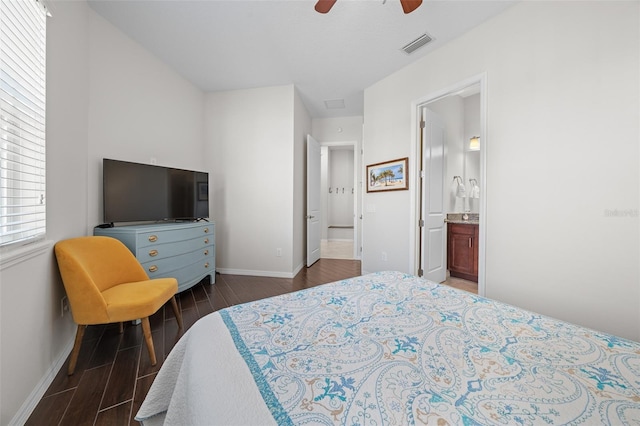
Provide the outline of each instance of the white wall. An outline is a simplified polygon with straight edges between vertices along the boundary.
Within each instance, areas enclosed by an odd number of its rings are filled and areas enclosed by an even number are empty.
[[[328,213],[327,215],[328,210],[329,192],[328,194],[329,184],[329,147],[325,145],[321,147],[321,186],[320,190],[321,200],[321,210],[324,214],[321,215],[321,240],[328,240]]]
[[[204,93],[191,84],[96,13],[91,13],[90,18],[90,36],[91,41],[90,66],[89,155],[89,185],[93,190],[89,192],[89,234],[94,226],[103,222],[102,207],[102,158],[109,158],[150,164],[153,157],[158,165],[205,171],[204,144]]]
[[[312,118],[312,133],[315,139],[321,142],[351,142],[355,141],[359,143],[362,141],[363,129],[363,116],[351,116],[352,117],[316,118]]]
[[[639,183],[639,131],[640,27],[638,2],[522,2],[413,64],[365,90],[364,163],[415,155],[410,104],[480,73],[487,73],[487,140],[482,141],[487,157],[486,190],[486,295],[521,307],[640,341],[639,228],[638,205]],[[411,191],[395,191],[391,193],[365,195],[365,233],[363,270],[395,269],[409,272],[412,254],[410,239]],[[382,262],[379,255],[384,249],[389,255],[389,262]],[[626,212],[624,216],[607,214],[616,210]]]
[[[207,94],[205,113],[207,125],[207,161],[210,165],[210,191],[212,215],[216,222],[217,271],[225,273],[290,277],[293,273],[292,266],[295,257],[293,251],[294,175],[300,177],[300,173],[294,172],[294,166],[299,166],[299,149],[294,155],[294,131],[298,131],[296,143],[301,137],[304,125],[294,126],[295,102],[295,88],[291,85],[211,93]],[[276,256],[277,249],[281,249],[282,256]]]
[[[57,3],[51,7],[57,19],[48,19],[47,38],[47,121],[46,125],[47,157],[47,239],[53,241],[85,233],[87,219],[87,156],[88,66],[89,41],[87,37],[88,9],[85,4]],[[31,400],[32,407],[57,371],[55,367],[61,363],[60,358],[66,355],[75,332],[75,327],[70,317],[60,318],[60,300],[64,293],[50,245],[44,252],[21,263],[2,269],[0,273],[0,315],[1,319],[0,372],[0,424],[9,424],[19,410]]]
[[[481,183],[480,161],[480,151],[470,151],[468,148],[471,137],[476,136],[480,136],[481,131],[480,100],[480,94],[477,94],[464,98],[464,134],[463,141],[465,153],[464,156],[464,175],[467,192],[467,206],[468,210],[475,213],[479,212],[480,198],[470,198],[471,194],[471,186],[469,179],[475,179],[480,187]]]
[[[203,113],[204,95],[93,12],[85,2],[49,2],[53,16],[47,22],[47,239],[53,241],[90,234],[94,225],[101,223],[101,198],[100,161],[103,156],[146,162],[152,154],[163,164],[194,168],[203,168]],[[1,377],[0,424],[23,423],[69,354],[76,328],[69,314],[60,318],[60,299],[64,293],[51,245],[44,253],[2,270],[0,290],[1,321],[0,370]]]

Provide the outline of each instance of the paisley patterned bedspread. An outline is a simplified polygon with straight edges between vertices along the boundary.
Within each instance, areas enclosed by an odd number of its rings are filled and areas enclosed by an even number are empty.
[[[293,293],[228,308],[213,314],[221,317],[257,388],[272,417],[270,423],[287,424],[399,425],[412,424],[449,425],[640,424],[640,344],[528,312],[514,307],[397,272],[382,272],[324,285]],[[211,383],[211,387],[225,389],[222,383]],[[198,338],[215,339],[210,334]],[[182,411],[198,410],[197,406]]]
[[[361,425],[370,424],[558,424],[573,423],[622,424],[640,423],[640,344],[571,325],[406,275],[388,272],[356,278],[274,298],[229,308],[222,315],[238,349],[246,361],[265,400],[278,424],[308,423]]]

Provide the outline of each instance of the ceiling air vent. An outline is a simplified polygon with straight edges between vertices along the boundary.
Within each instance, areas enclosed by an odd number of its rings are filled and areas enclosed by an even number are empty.
[[[330,100],[326,100],[324,101],[326,109],[341,109],[345,108],[345,104],[344,99],[334,99]]]
[[[410,54],[427,44],[433,40],[429,35],[425,33],[416,39],[404,46],[401,50],[403,50],[406,54]]]

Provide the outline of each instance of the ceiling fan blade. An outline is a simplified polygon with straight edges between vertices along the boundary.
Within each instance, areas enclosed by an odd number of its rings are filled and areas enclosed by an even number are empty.
[[[422,4],[422,0],[400,0],[404,13],[406,14],[410,13],[416,9]]]
[[[318,0],[315,6],[315,10],[320,13],[324,13],[322,14],[328,13],[333,6],[336,2],[338,0]]]

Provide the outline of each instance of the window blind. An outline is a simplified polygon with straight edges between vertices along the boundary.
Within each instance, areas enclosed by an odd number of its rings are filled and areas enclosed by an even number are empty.
[[[36,0],[1,0],[0,5],[0,246],[23,242],[44,236],[46,230],[45,173],[46,35],[46,8]]]

